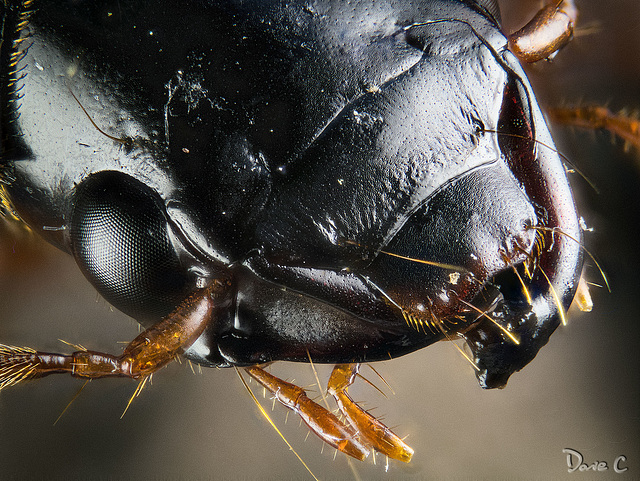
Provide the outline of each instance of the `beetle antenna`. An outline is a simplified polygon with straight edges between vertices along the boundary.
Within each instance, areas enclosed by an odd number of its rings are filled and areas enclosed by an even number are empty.
[[[285,443],[298,459],[305,468],[308,471],[315,481],[319,481],[318,479],[288,441],[281,431],[277,427],[267,412],[260,403],[242,375],[237,367],[235,367],[236,372],[241,381],[245,388],[263,416]],[[321,444],[324,446],[324,443]]]

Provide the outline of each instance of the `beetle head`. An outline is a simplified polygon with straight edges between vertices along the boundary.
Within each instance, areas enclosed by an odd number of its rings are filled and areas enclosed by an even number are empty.
[[[5,124],[15,130],[11,140],[22,148],[7,148],[6,189],[22,218],[53,242],[75,255],[83,271],[109,301],[145,324],[173,309],[192,290],[221,277],[232,277],[224,311],[217,316],[192,357],[206,364],[245,364],[282,359],[339,362],[382,359],[416,350],[455,332],[466,337],[484,386],[497,386],[532,359],[559,323],[560,314],[573,295],[581,263],[579,248],[571,240],[538,230],[558,228],[579,241],[580,229],[566,177],[528,83],[497,26],[495,1],[461,2],[434,0],[388,4],[361,2],[206,2],[190,13],[182,5],[138,3],[115,29],[99,7],[87,5],[84,15],[70,14],[77,7],[51,8],[31,19],[32,43],[15,67],[28,73],[19,79],[20,114]],[[527,300],[513,268],[524,279],[532,301]]]

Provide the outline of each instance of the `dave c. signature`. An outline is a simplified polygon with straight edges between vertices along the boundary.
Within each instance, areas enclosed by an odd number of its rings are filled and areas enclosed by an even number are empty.
[[[611,469],[606,461],[600,461],[586,462],[583,456],[579,451],[569,448],[565,448],[562,452],[567,455],[567,464],[569,473],[578,472],[603,472]],[[615,473],[624,473],[629,469],[624,465],[628,458],[623,455],[618,455],[615,459],[612,465],[612,468]]]

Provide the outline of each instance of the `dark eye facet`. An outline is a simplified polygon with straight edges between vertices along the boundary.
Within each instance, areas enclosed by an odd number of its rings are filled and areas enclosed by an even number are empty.
[[[158,195],[142,183],[124,174],[116,172],[101,172],[90,177],[76,187],[70,229],[72,250],[76,260],[86,276],[106,300],[124,312],[139,320],[156,320],[172,311],[187,292],[188,276],[170,239],[168,225],[163,206]]]

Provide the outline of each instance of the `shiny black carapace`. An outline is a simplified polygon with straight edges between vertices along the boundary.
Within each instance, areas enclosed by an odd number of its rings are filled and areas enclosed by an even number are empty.
[[[67,356],[0,345],[0,387],[59,371],[82,377],[126,376],[143,379],[179,355],[205,366],[243,366],[332,445],[360,459],[372,448],[406,462],[412,450],[349,399],[346,390],[361,363],[393,358],[445,339],[462,337],[468,342],[482,387],[503,387],[510,375],[531,361],[558,325],[575,293],[582,266],[579,221],[565,173],[529,84],[501,29],[494,0],[363,1],[136,1],[4,0],[0,6],[1,195],[6,215],[14,217],[75,258],[84,275],[109,302],[148,328],[118,356],[82,350]],[[267,374],[259,365],[279,360],[308,361],[337,364],[328,386],[349,422],[343,423],[305,397],[303,390]]]

